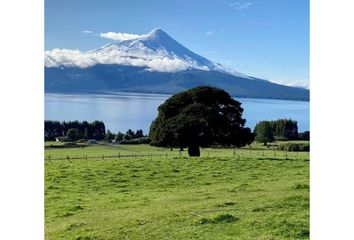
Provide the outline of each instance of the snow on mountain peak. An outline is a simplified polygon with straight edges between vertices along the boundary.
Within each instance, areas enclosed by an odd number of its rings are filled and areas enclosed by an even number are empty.
[[[147,34],[145,35],[144,36],[148,38],[152,38],[157,39],[163,37],[167,37],[165,36],[169,37],[169,35],[161,29],[160,28],[156,28],[154,29]]]
[[[90,67],[96,64],[117,64],[144,67],[151,71],[168,72],[174,72],[183,71],[188,69],[213,70],[249,78],[248,76],[226,68],[207,59],[191,51],[176,41],[161,29],[157,28],[146,34],[136,38],[108,44],[92,51],[82,52],[78,50],[60,49],[55,49],[45,52],[45,67],[76,67],[85,68]]]

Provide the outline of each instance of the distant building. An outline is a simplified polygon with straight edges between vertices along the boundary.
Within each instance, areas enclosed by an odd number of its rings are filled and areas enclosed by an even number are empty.
[[[55,137],[56,142],[60,142],[67,141],[67,137]]]
[[[97,144],[97,141],[93,139],[90,139],[86,142],[89,144]]]

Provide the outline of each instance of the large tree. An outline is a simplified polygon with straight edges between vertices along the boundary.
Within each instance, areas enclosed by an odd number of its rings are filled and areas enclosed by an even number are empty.
[[[238,147],[243,146],[252,142],[253,136],[249,128],[243,128],[246,120],[242,118],[242,114],[243,110],[240,102],[235,100],[226,92],[220,89],[204,86],[200,86],[174,95],[165,101],[158,109],[158,115],[151,125],[149,135],[153,145],[167,147],[179,147],[181,148],[188,147],[188,152],[190,156],[200,156],[200,152],[199,147],[207,147],[213,145],[234,146]]]

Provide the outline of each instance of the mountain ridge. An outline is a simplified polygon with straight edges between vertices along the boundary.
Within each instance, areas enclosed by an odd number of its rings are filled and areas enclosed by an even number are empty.
[[[299,100],[309,100],[309,91],[305,89],[287,86],[270,82],[270,81],[253,77],[228,69],[193,52],[176,41],[161,29],[155,29],[145,35],[132,39],[112,43],[87,52],[81,52],[77,50],[57,49],[45,52],[45,92],[62,92],[107,91],[135,91],[172,94],[190,87],[201,85],[207,85],[222,88],[235,97],[265,98]]]

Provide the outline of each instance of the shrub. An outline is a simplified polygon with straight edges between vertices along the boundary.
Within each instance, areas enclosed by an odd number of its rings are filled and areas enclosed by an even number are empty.
[[[308,190],[310,188],[308,184],[298,184],[300,183],[296,184],[293,188],[293,189],[298,190],[307,189]]]
[[[72,142],[68,142],[70,143],[64,143],[63,146],[69,147],[73,146],[77,146],[79,144]]]
[[[275,136],[274,139],[277,141],[287,141],[290,140],[284,137]]]
[[[141,137],[143,138],[138,138],[129,140],[125,139],[119,142],[121,144],[150,144],[151,142],[151,140],[147,137]]]
[[[310,144],[308,143],[287,143],[285,144],[281,144],[278,146],[278,150],[285,151],[294,151],[305,152],[309,152],[310,150]]]
[[[302,133],[299,133],[299,140],[304,140],[309,141],[310,139],[310,132],[308,131],[306,131]]]
[[[214,216],[210,218],[205,218],[207,217],[202,218],[196,222],[198,223],[196,224],[208,224],[210,223],[214,224],[221,223],[232,223],[240,219],[237,219],[239,218],[232,216],[234,215],[228,214],[221,214]]]

